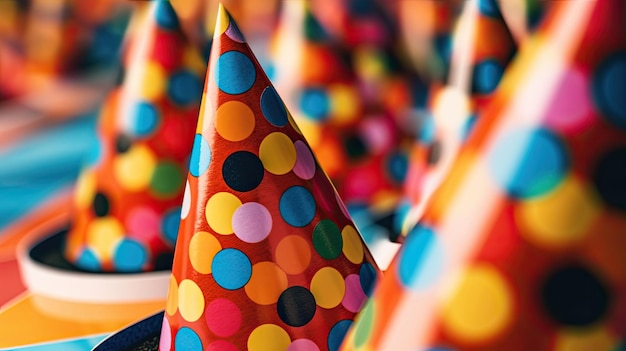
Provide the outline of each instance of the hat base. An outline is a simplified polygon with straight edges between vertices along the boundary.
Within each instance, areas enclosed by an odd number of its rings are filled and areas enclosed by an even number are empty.
[[[69,226],[65,228],[50,230],[43,234],[32,233],[24,238],[18,246],[18,261],[24,283],[32,293],[57,299],[91,303],[122,303],[166,299],[171,270],[164,270],[148,272],[132,273],[89,272],[76,267],[65,259],[63,255],[63,242]]]
[[[160,336],[164,312],[159,312],[108,337],[95,346],[91,351],[156,351],[159,347]]]

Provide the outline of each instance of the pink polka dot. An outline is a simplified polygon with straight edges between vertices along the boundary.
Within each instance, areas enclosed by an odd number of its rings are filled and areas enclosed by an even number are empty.
[[[272,227],[272,218],[270,213],[262,204],[254,202],[248,202],[237,208],[233,215],[232,222],[232,227],[236,236],[243,241],[249,243],[256,243],[261,241],[269,235]]]
[[[591,99],[589,95],[588,83],[588,79],[581,71],[574,69],[566,71],[559,84],[558,89],[555,89],[555,95],[552,99],[546,111],[545,119],[547,124],[559,132],[572,133],[576,133],[584,129],[594,122],[594,117]]]
[[[232,335],[238,331],[241,325],[242,319],[241,313],[238,307],[232,302],[226,299],[219,298],[214,300],[208,305],[205,313],[207,325],[213,333],[220,337],[227,337]]]
[[[205,351],[238,351],[237,347],[232,344],[232,343],[222,340],[218,340],[208,345],[208,346]]]
[[[159,349],[164,351],[172,349],[171,348],[171,333],[170,326],[168,320],[166,316],[164,316],[162,324],[161,335],[160,333]]]
[[[143,242],[147,242],[152,239],[158,236],[160,226],[159,215],[153,209],[146,207],[137,207],[129,213],[126,219],[126,226],[130,236]]]
[[[285,351],[320,351],[319,347],[312,341],[308,339],[297,339],[292,342]]]
[[[342,305],[349,311],[355,313],[359,311],[365,302],[366,296],[361,287],[360,278],[358,274],[349,274],[345,279],[345,283],[346,291],[344,297],[342,301]]]
[[[314,176],[316,168],[315,164],[315,160],[311,152],[306,144],[302,140],[297,140],[294,144],[296,151],[296,163],[293,169],[293,171],[296,175],[302,179],[307,180],[311,179]]]
[[[375,154],[382,153],[392,148],[396,138],[393,123],[383,116],[365,119],[360,127],[360,132],[362,137],[365,141],[370,151]]]

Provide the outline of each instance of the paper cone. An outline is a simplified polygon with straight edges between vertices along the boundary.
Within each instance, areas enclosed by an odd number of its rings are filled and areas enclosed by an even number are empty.
[[[405,197],[412,207],[403,225],[403,234],[417,222],[430,198],[450,169],[462,144],[471,131],[473,125],[490,101],[499,84],[501,77],[516,53],[517,47],[499,8],[495,1],[466,1],[457,22],[453,38],[448,79],[445,85],[435,84],[431,86],[429,108],[432,114],[422,121],[420,135],[411,153],[408,173],[405,185]]]
[[[336,350],[379,273],[378,269],[328,178],[317,162],[307,143],[227,11],[220,7],[198,127],[190,164],[181,222],[160,343],[160,350],[290,350],[303,349]]]
[[[127,51],[122,84],[108,96],[101,113],[98,131],[98,141],[91,153],[89,163],[80,175],[76,191],[74,220],[67,238],[65,254],[68,261],[85,270],[93,271],[138,272],[171,267],[185,183],[185,175],[200,103],[205,64],[193,46],[188,44],[179,28],[176,15],[168,1],[153,1],[134,34]]]
[[[625,337],[626,280],[624,248],[626,244],[626,193],[623,184],[626,155],[626,112],[624,96],[626,64],[623,15],[626,9],[623,1],[557,2],[539,32],[524,45],[516,61],[506,74],[491,103],[479,120],[448,176],[430,203],[420,224],[409,233],[405,244],[361,313],[341,350],[618,350]]]
[[[397,233],[392,216],[402,191],[409,149],[413,139],[413,112],[425,99],[426,88],[406,67],[392,49],[393,32],[371,14],[362,14],[348,23],[356,32],[348,31],[342,35],[350,38],[336,37],[317,20],[312,11],[315,4],[297,0],[284,3],[281,24],[275,38],[275,80],[278,91],[294,112],[294,116],[322,166],[327,172],[369,244],[381,237],[386,241]],[[371,28],[369,35],[357,36],[356,28]]]

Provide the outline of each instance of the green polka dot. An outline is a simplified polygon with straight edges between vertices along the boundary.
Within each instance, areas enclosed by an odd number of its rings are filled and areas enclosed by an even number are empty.
[[[364,345],[368,340],[370,336],[371,332],[373,328],[374,312],[373,300],[369,300],[361,312],[356,322],[356,328],[354,340],[354,346],[358,348]]]
[[[151,187],[155,194],[162,197],[172,197],[178,194],[182,188],[183,182],[183,175],[178,165],[172,162],[163,162],[158,164],[153,174],[151,181]]]
[[[333,259],[338,257],[342,251],[343,242],[341,232],[335,223],[330,220],[321,220],[316,226],[312,236],[314,247],[320,256],[326,259]]]

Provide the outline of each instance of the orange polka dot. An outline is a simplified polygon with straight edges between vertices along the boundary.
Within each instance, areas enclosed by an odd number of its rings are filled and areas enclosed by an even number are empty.
[[[311,249],[306,240],[299,236],[295,235],[290,235],[283,238],[276,247],[276,262],[283,271],[289,274],[301,274],[308,266],[311,259]]]
[[[280,295],[287,287],[288,282],[286,274],[273,262],[266,261],[255,264],[252,268],[252,275],[249,281],[245,286],[246,293],[251,300],[262,305],[269,305],[277,302]]]
[[[228,101],[220,106],[217,110],[215,123],[215,127],[220,136],[229,141],[240,141],[245,139],[253,132],[255,125],[255,118],[251,109],[244,103],[237,101]]]

